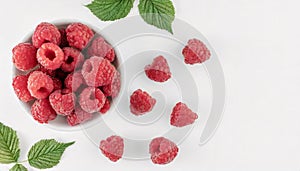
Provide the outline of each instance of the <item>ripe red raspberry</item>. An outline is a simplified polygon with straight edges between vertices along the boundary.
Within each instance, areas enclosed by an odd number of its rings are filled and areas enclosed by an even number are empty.
[[[86,112],[79,107],[75,107],[75,109],[72,113],[72,114],[67,116],[67,121],[70,126],[74,126],[85,122],[91,119],[93,115],[89,113]]]
[[[167,164],[173,161],[177,155],[179,150],[176,144],[169,140],[163,137],[159,137],[152,140],[149,146],[149,152],[151,155],[151,159],[154,164]]]
[[[31,69],[35,67],[38,63],[36,58],[36,54],[37,50],[34,46],[28,43],[21,43],[19,44],[13,48],[12,52],[13,54],[13,62],[16,68],[22,71],[26,71]]]
[[[138,116],[141,115],[145,114],[146,112],[150,112],[155,104],[156,102],[156,100],[150,96],[147,92],[140,90],[142,89],[137,89],[139,90],[134,91],[130,98],[130,109],[132,113]]]
[[[66,31],[64,28],[60,28],[62,29],[59,29],[59,31],[61,35],[61,42],[59,46],[62,48],[64,47],[68,47],[69,45],[67,40]]]
[[[69,43],[69,45],[80,50],[81,50],[86,47],[86,46],[92,38],[94,35],[93,31],[87,26],[81,23],[71,23],[66,29],[66,31],[67,39]]]
[[[77,68],[83,64],[84,58],[84,57],[80,51],[74,48],[70,47],[65,47],[64,49],[63,47],[64,57],[65,55],[64,60],[61,66],[61,69],[66,72],[71,72],[75,70]]]
[[[12,85],[15,92],[15,93],[20,100],[24,102],[28,102],[34,99],[31,95],[28,89],[27,88],[28,75],[20,75],[15,77],[14,77]]]
[[[114,66],[107,60],[101,57],[92,57],[89,59],[85,60],[81,71],[86,83],[90,86],[98,87],[110,84],[111,83],[116,70]]]
[[[91,56],[95,56],[102,57],[110,61],[111,62],[113,62],[115,58],[115,54],[114,50],[111,45],[106,42],[103,37],[98,37],[94,39],[91,45],[88,50],[88,55]]]
[[[62,64],[64,60],[64,54],[61,48],[55,44],[51,43],[45,43],[38,49],[37,54],[37,59],[40,64],[45,68],[47,69],[54,70],[60,67]]]
[[[29,75],[27,88],[32,96],[38,99],[42,99],[47,98],[52,91],[53,91],[54,87],[52,78],[46,74],[40,71],[34,71]]]
[[[77,91],[79,87],[83,84],[84,84],[84,82],[81,72],[73,72],[75,73],[70,73],[66,78],[64,82],[66,88],[72,90],[73,92]]]
[[[32,37],[32,42],[35,47],[38,48],[42,46],[42,44],[47,43],[49,42],[54,44],[59,45],[61,40],[61,35],[58,29],[55,25],[49,23],[43,22],[42,21],[36,28]]]
[[[121,157],[122,159],[124,148],[124,140],[119,136],[111,136],[106,139],[107,140],[102,140],[100,143],[100,147],[99,147],[102,153],[110,160],[114,162],[118,161]]]
[[[121,81],[120,74],[116,69],[116,72],[115,73],[111,84],[103,86],[102,88],[103,92],[105,95],[106,96],[111,96],[113,98],[117,97],[120,91],[121,85]]]
[[[172,114],[171,112],[171,117],[170,121],[171,125],[178,127],[181,127],[194,123],[194,122],[198,117],[198,115],[196,113],[192,112],[192,110],[187,107],[187,105],[181,102],[178,102],[173,109]]]
[[[183,49],[182,53],[185,59],[185,63],[188,64],[202,63],[210,58],[211,54],[209,50],[204,43],[197,39],[192,39],[188,41],[188,45]]]
[[[155,57],[151,65],[149,65],[145,66],[145,72],[148,78],[154,81],[160,82],[164,82],[171,78],[171,74],[169,66],[166,59],[162,56]]]
[[[54,86],[53,90],[61,90],[62,88],[62,83],[59,79],[55,78],[52,78],[53,82],[53,86]]]
[[[55,111],[52,108],[50,104],[48,99],[38,99],[40,100],[36,100],[31,107],[31,113],[34,119],[36,120],[40,123],[48,123],[50,121],[55,119],[57,115]]]
[[[65,90],[57,90],[50,94],[49,99],[50,103],[52,107],[56,112],[58,114],[65,116],[70,115],[73,111],[75,107],[76,97],[74,93],[67,89],[63,89]]]
[[[100,110],[101,115],[102,114],[105,114],[110,108],[110,103],[109,99],[106,99],[106,100],[103,106]]]
[[[79,99],[79,103],[82,109],[87,112],[90,113],[98,112],[104,106],[106,98],[105,96],[100,89],[92,87],[86,87],[81,93]]]

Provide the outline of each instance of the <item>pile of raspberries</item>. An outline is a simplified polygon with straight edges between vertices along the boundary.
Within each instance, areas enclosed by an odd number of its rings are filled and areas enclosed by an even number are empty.
[[[31,113],[34,119],[40,123],[47,123],[60,115],[65,117],[67,122],[71,127],[89,120],[97,113],[105,114],[109,110],[112,99],[118,96],[121,85],[121,75],[117,70],[114,62],[116,58],[115,52],[112,46],[102,37],[94,33],[92,29],[81,23],[74,23],[70,24],[65,28],[59,28],[52,24],[44,22],[38,25],[33,33],[31,41],[19,44],[13,48],[13,62],[16,68],[21,74],[14,77],[12,85],[16,94],[20,100],[31,105]],[[168,139],[163,137],[159,137],[152,139],[149,145],[149,152],[153,163],[158,164],[167,164],[173,161],[178,153],[179,149],[175,143]],[[211,55],[209,50],[204,43],[197,39],[191,39],[182,51],[185,64],[191,64],[202,63],[209,59]],[[130,95],[130,112],[138,117],[151,111],[156,104],[156,100],[145,91],[138,89]],[[161,83],[170,79],[172,75],[167,60],[162,56],[155,57],[152,63],[144,67],[146,77],[154,81]],[[122,158],[124,150],[124,140],[119,136],[113,135],[100,142],[99,149],[107,158],[114,162]],[[183,127],[194,123],[198,116],[184,103],[178,102],[173,108],[170,118],[170,125],[177,127]]]
[[[60,115],[65,117],[67,123],[71,126],[79,124],[91,119],[95,113],[105,114],[109,110],[110,106],[111,100],[117,96],[120,90],[121,83],[120,78],[120,74],[117,70],[114,64],[116,57],[114,49],[104,38],[99,35],[95,34],[93,30],[86,25],[81,23],[72,23],[63,28],[59,28],[51,23],[42,22],[35,29],[30,42],[21,43],[14,47],[12,51],[13,55],[12,59],[15,67],[21,73],[13,78],[13,87],[16,94],[20,100],[31,105],[31,113],[34,119],[40,123],[47,123]]]

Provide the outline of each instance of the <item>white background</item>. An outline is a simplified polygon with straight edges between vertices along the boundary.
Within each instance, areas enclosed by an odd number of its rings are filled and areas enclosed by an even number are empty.
[[[32,144],[40,139],[53,137],[61,141],[69,141],[76,140],[76,144],[67,150],[58,166],[50,170],[60,171],[73,170],[79,171],[88,170],[161,170],[222,171],[300,171],[300,110],[299,106],[300,88],[300,57],[299,52],[300,26],[298,17],[300,16],[299,1],[293,0],[174,0],[177,12],[177,17],[186,21],[198,29],[210,42],[218,54],[224,70],[228,93],[226,110],[221,125],[212,140],[204,146],[199,147],[193,137],[199,135],[196,128],[192,134],[180,147],[180,154],[173,163],[166,166],[155,166],[149,161],[135,161],[121,160],[116,163],[109,162],[87,138],[82,132],[61,133],[40,125],[33,121],[24,111],[16,99],[11,87],[11,49],[29,32],[41,21],[50,21],[69,18],[82,20],[103,28],[108,24],[100,21],[89,12],[83,5],[89,3],[89,0],[82,1],[72,0],[56,0],[48,1],[42,0],[22,1],[2,1],[0,7],[0,71],[1,75],[0,94],[0,102],[1,108],[0,121],[14,128],[20,137],[22,149],[21,159],[25,159],[26,153]],[[136,6],[130,15],[137,14]],[[5,170],[5,166],[1,165],[0,170]]]

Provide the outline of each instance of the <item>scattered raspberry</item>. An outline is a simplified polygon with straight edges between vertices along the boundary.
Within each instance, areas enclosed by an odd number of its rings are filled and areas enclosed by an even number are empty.
[[[162,56],[157,56],[159,57],[154,58],[153,63],[151,65],[147,65],[145,68],[145,72],[148,78],[154,81],[160,82],[164,82],[171,78],[171,74],[169,66],[166,59]]]
[[[211,54],[209,50],[204,43],[199,40],[195,39],[192,39],[188,41],[188,45],[183,49],[182,53],[185,59],[185,63],[188,64],[202,63],[210,58]]]
[[[120,91],[121,85],[121,81],[120,74],[116,69],[116,72],[115,73],[111,84],[103,86],[102,88],[103,92],[105,95],[106,96],[111,96],[113,98],[117,97]]]
[[[45,43],[38,49],[37,54],[37,59],[40,64],[47,69],[55,70],[61,66],[64,60],[64,54],[61,48],[55,44],[51,43]]]
[[[115,54],[114,50],[111,45],[106,42],[103,37],[98,37],[94,39],[91,45],[88,50],[88,55],[91,56],[95,56],[102,57],[110,61],[111,62],[113,62],[115,58]]]
[[[130,109],[132,113],[138,116],[138,115],[142,115],[146,113],[151,111],[156,102],[156,100],[150,96],[147,92],[141,90],[141,89],[137,89],[139,90],[134,91],[130,98]]]
[[[74,92],[78,90],[78,89],[84,82],[81,72],[73,72],[75,73],[70,73],[66,78],[64,82],[66,88],[72,90]]]
[[[192,110],[187,107],[188,106],[183,103],[179,102],[180,103],[177,103],[173,109],[172,114],[171,112],[171,117],[170,121],[171,125],[178,127],[181,127],[194,123],[194,122],[198,117],[198,115],[196,113],[192,112]]]
[[[34,46],[28,43],[21,43],[19,44],[13,48],[12,52],[13,54],[13,62],[16,68],[22,71],[26,71],[31,69],[35,67],[38,63],[36,58],[36,54],[37,50]]]
[[[75,107],[75,103],[76,99],[75,94],[70,91],[71,90],[65,89],[63,90],[57,90],[50,94],[49,99],[50,103],[52,107],[56,112],[58,114],[65,116],[70,115],[73,111]]]
[[[79,23],[72,23],[74,24],[70,24],[66,29],[67,40],[68,40],[70,46],[71,46],[80,50],[81,50],[86,47],[86,46],[92,38],[94,35],[93,31],[87,26],[83,24]]]
[[[86,60],[83,65],[82,70],[82,74],[84,78],[87,85],[97,87],[107,85],[111,83],[114,76],[116,70],[115,68],[108,60],[101,57],[91,57],[91,58]]]
[[[84,57],[80,51],[74,48],[70,47],[65,47],[64,49],[63,47],[64,57],[64,62],[62,64],[61,69],[66,72],[71,72],[75,70],[75,68],[77,68],[83,64],[84,58]]]
[[[69,45],[67,39],[66,32],[64,28],[60,28],[62,29],[59,29],[59,31],[61,35],[61,41],[60,46],[61,48],[66,47],[70,46]]]
[[[35,47],[38,48],[42,46],[42,44],[47,43],[49,42],[54,44],[59,45],[61,40],[61,35],[58,29],[55,25],[49,23],[43,22],[42,21],[36,28],[32,37],[32,42]]]
[[[15,92],[15,93],[20,100],[24,102],[28,102],[34,99],[31,95],[28,89],[27,90],[27,86],[28,76],[26,75],[20,75],[15,77],[14,77],[12,85]]]
[[[104,104],[102,108],[100,109],[100,113],[105,114],[110,108],[110,103],[109,99],[106,99]]]
[[[124,141],[121,137],[117,136],[111,136],[106,139],[107,140],[102,140],[100,143],[100,147],[99,147],[102,153],[110,160],[114,162],[118,161],[122,157],[124,149]]]
[[[67,116],[67,121],[70,126],[74,126],[85,122],[91,119],[93,115],[89,113],[86,112],[79,107],[76,107],[72,114]]]
[[[40,100],[36,100],[31,107],[31,111],[33,118],[39,122],[40,123],[48,123],[50,121],[55,119],[57,115],[56,113],[52,108],[50,104],[48,99],[38,99]]]
[[[38,99],[42,99],[47,98],[52,91],[53,91],[54,87],[52,78],[46,74],[40,71],[34,71],[29,75],[27,88],[32,96]]]
[[[86,87],[81,93],[79,99],[79,103],[82,109],[87,112],[90,113],[98,112],[103,106],[105,103],[106,98],[105,96],[100,89],[92,87]]]
[[[177,155],[179,150],[176,144],[169,140],[163,137],[159,137],[152,140],[149,146],[149,152],[151,155],[151,159],[154,164],[167,164],[173,161],[174,159]]]

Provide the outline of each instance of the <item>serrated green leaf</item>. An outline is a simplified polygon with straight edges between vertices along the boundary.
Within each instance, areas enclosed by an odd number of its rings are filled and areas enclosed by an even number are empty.
[[[139,12],[144,21],[151,25],[153,25],[161,29],[164,29],[168,31],[173,34],[172,25],[173,20],[174,22],[175,16],[175,10],[173,4],[170,0],[140,0],[138,7],[139,8]]]
[[[133,6],[134,0],[95,0],[90,4],[86,5],[87,9],[88,7],[92,13],[100,19],[104,21],[112,21],[126,17],[129,13]]]
[[[19,140],[17,136],[17,133],[11,128],[7,126],[6,126],[0,122],[0,163],[5,164],[7,164],[17,162],[18,159],[20,155]]]
[[[13,165],[15,166],[8,171],[28,171],[27,168],[26,169],[23,165],[19,164],[15,164],[17,165]]]
[[[74,144],[76,142],[64,143],[60,143],[53,139],[45,139],[47,140],[42,140],[38,142],[33,145],[28,153],[28,159],[29,163],[31,166],[36,168],[41,169],[51,168],[57,165],[60,161],[61,157],[64,152],[66,148]]]

